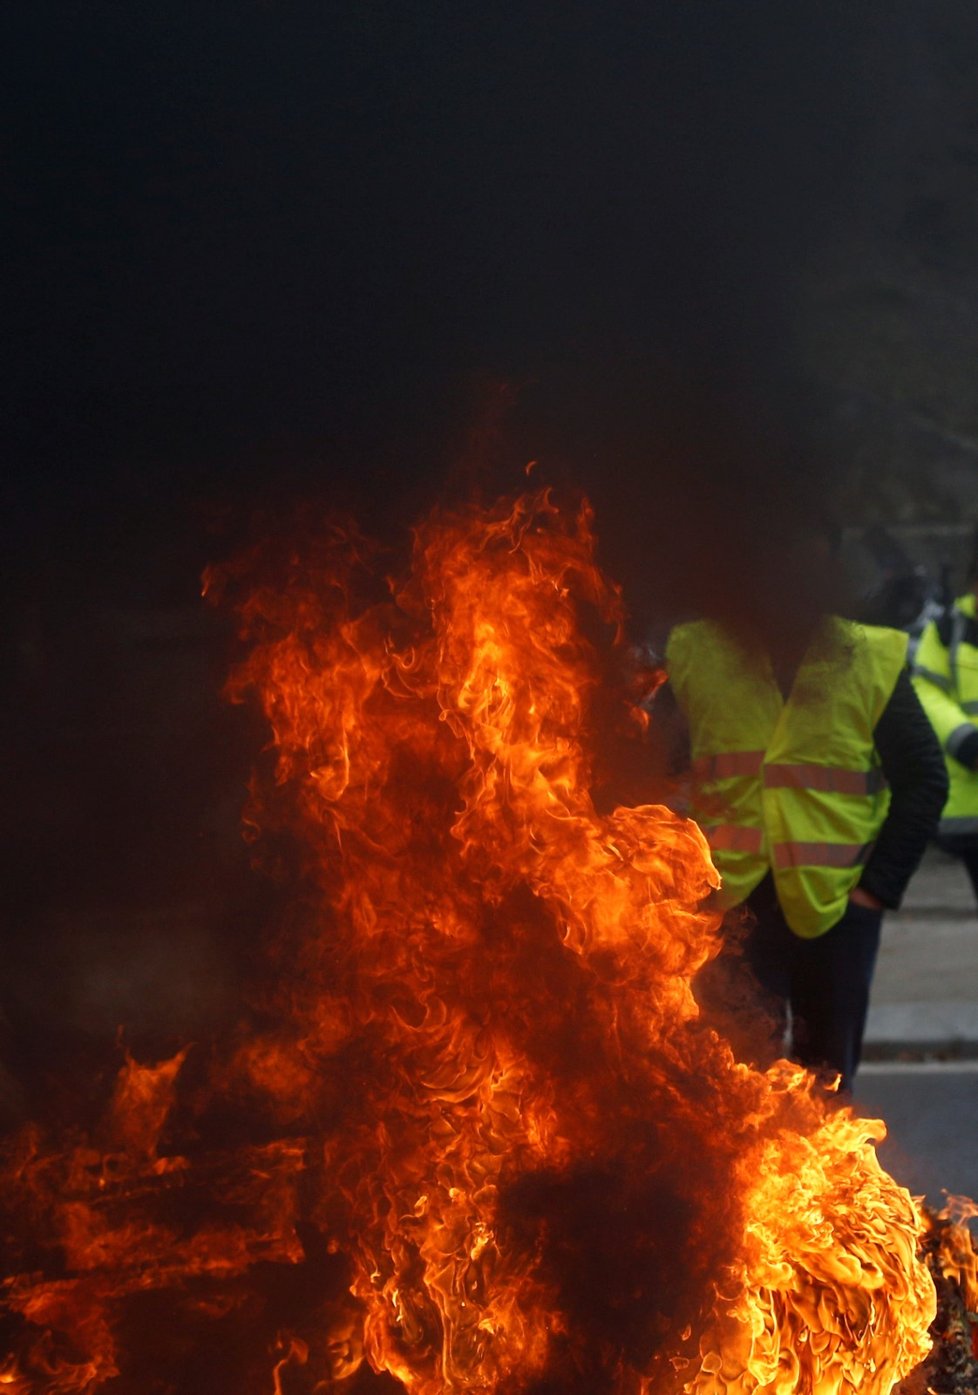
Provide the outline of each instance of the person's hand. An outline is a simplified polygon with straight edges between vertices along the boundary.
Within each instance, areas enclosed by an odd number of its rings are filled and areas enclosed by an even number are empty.
[[[859,886],[855,886],[849,896],[850,903],[858,905],[872,910],[881,911],[885,909],[884,905],[876,896]]]

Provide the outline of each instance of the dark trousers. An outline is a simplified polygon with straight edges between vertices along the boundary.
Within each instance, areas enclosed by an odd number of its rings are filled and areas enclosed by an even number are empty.
[[[879,946],[882,912],[850,904],[840,922],[816,939],[804,940],[789,929],[775,894],[773,880],[769,875],[727,921],[728,942],[722,954],[697,978],[696,993],[705,1013],[731,1041],[738,1056],[764,1066],[783,1053],[790,1012],[790,1055],[804,1066],[842,1076],[840,1089],[849,1092],[860,1060],[872,978]]]

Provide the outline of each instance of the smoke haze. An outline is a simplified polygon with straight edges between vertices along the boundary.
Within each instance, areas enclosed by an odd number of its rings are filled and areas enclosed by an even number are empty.
[[[101,1043],[142,1001],[148,1021],[190,1024],[225,1012],[237,970],[214,970],[215,943],[234,961],[262,921],[236,834],[244,783],[262,734],[217,701],[231,642],[219,623],[200,617],[199,572],[300,499],[355,513],[365,531],[398,545],[438,498],[514,491],[532,458],[536,482],[593,496],[603,565],[621,580],[637,636],[721,603],[739,620],[801,593],[791,531],[832,495],[832,461],[818,452],[818,408],[798,387],[796,340],[805,270],[886,208],[926,76],[914,64],[920,17],[912,6],[823,4],[543,5],[482,11],[430,2],[397,15],[363,4],[216,7],[124,7],[25,6],[5,17],[10,201],[16,215],[8,268],[5,474],[10,768],[7,923],[13,968],[3,1009],[17,1028],[89,1025]],[[214,995],[185,993],[188,978],[214,983]]]

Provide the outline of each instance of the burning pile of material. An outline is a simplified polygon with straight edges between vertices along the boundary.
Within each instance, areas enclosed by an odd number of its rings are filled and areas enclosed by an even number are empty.
[[[925,1258],[935,1279],[937,1291],[937,1314],[931,1329],[935,1345],[926,1361],[901,1388],[900,1395],[917,1395],[925,1390],[931,1395],[978,1395],[978,1260],[968,1222],[978,1216],[978,1207],[968,1198],[951,1196],[940,1215],[928,1215],[928,1231],[925,1242]]]
[[[595,811],[588,725],[600,667],[598,639],[620,625],[620,596],[595,567],[589,511],[561,514],[542,492],[493,507],[433,517],[417,531],[411,572],[378,592],[369,546],[355,532],[325,529],[312,553],[285,556],[269,578],[254,559],[210,578],[238,607],[251,654],[232,680],[233,697],[256,691],[272,730],[274,769],[254,784],[246,825],[300,893],[294,924],[277,951],[278,985],[255,1026],[228,1051],[191,1054],[152,1068],[126,1064],[100,1131],[56,1148],[31,1130],[10,1143],[3,1204],[17,1262],[5,1290],[13,1354],[0,1369],[2,1388],[20,1392],[320,1392],[340,1389],[615,1395],[888,1392],[928,1355],[935,1286],[917,1252],[925,1225],[912,1200],[880,1167],[872,1144],[881,1127],[855,1118],[787,1061],[762,1073],[742,1064],[700,1018],[690,981],[717,947],[717,917],[702,907],[717,878],[699,828],[659,805]]]

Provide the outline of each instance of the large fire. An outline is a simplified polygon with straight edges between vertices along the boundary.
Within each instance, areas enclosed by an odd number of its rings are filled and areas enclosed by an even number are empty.
[[[58,1144],[29,1128],[8,1144],[4,1200],[13,1261],[5,1291],[10,1339],[0,1385],[14,1392],[221,1392],[252,1395],[348,1389],[614,1395],[888,1392],[928,1354],[935,1287],[917,1252],[925,1224],[910,1196],[881,1169],[872,1144],[881,1134],[784,1060],[764,1072],[742,1063],[699,1015],[691,980],[717,947],[718,919],[706,906],[718,879],[699,828],[661,805],[595,810],[589,736],[605,644],[621,625],[620,596],[596,568],[589,511],[559,512],[544,491],[496,506],[434,516],[417,531],[411,572],[378,595],[369,546],[352,530],[325,529],[314,552],[290,557],[259,584],[253,562],[214,573],[210,582],[237,604],[251,652],[232,680],[232,697],[256,692],[271,726],[275,769],[255,781],[245,823],[302,894],[275,958],[276,986],[229,1051],[191,1049],[153,1067],[126,1060],[99,1128]]]

